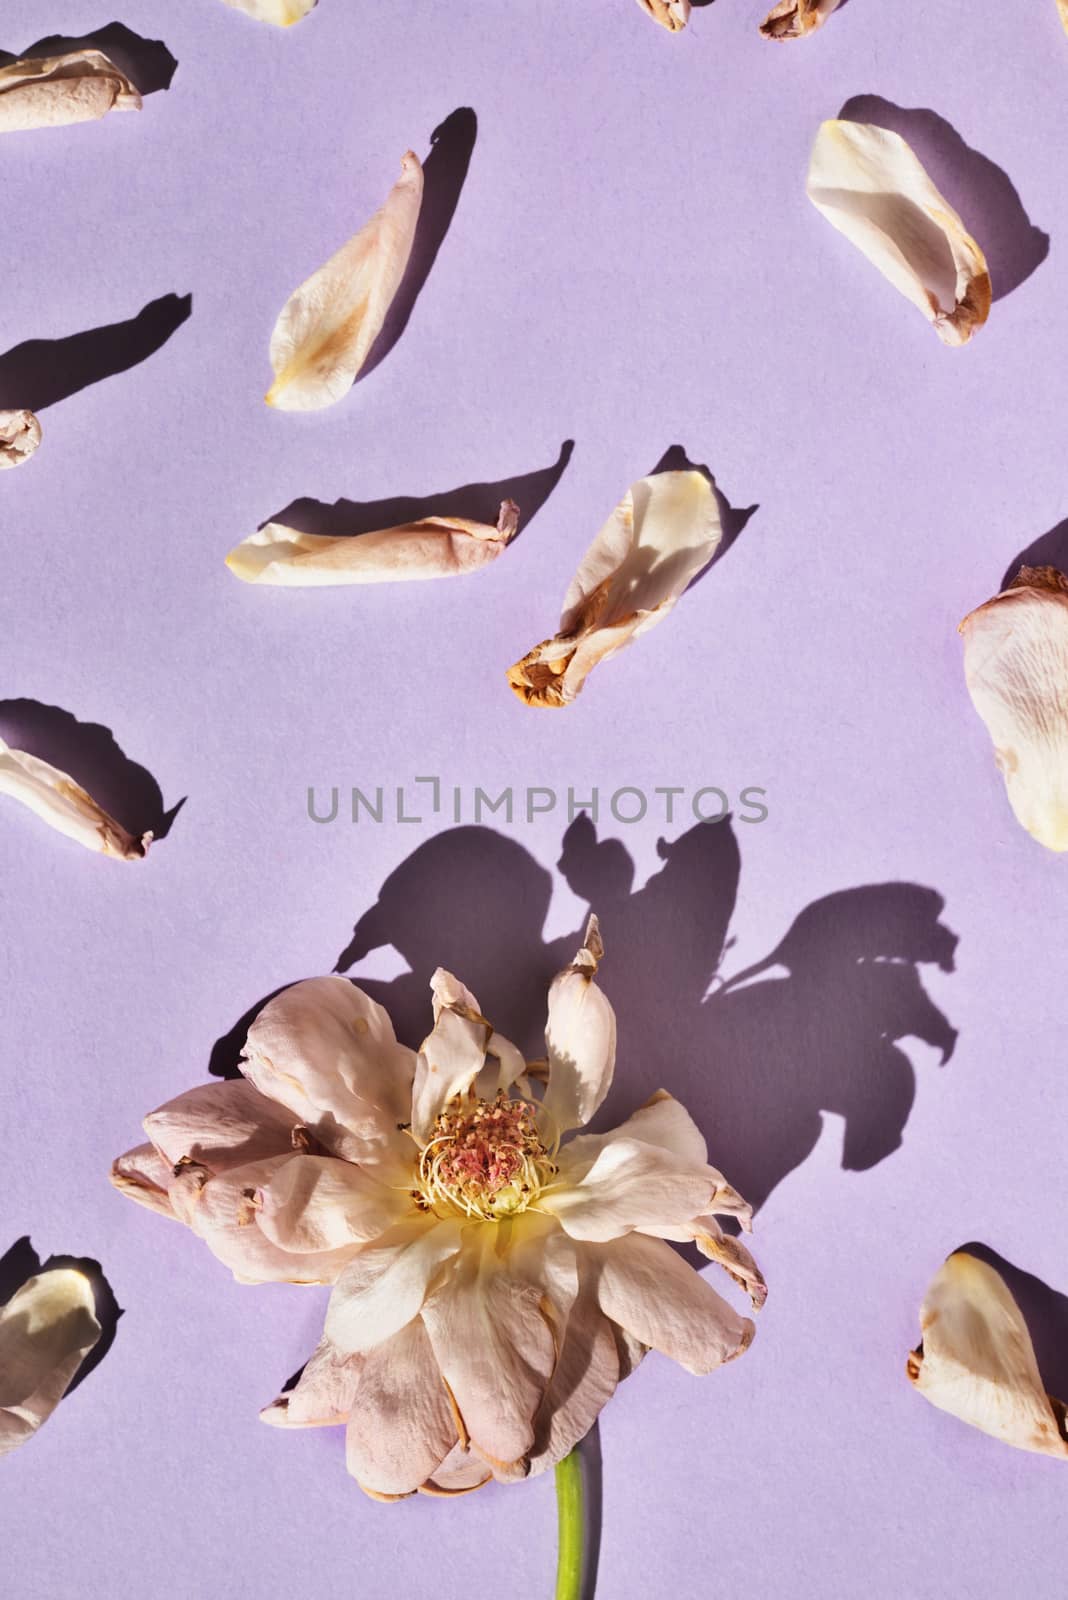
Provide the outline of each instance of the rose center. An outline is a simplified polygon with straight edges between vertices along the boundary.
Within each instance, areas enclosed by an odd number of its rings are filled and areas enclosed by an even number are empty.
[[[437,1118],[434,1135],[421,1152],[417,1195],[434,1210],[445,1206],[471,1217],[494,1222],[526,1210],[557,1170],[538,1129],[536,1107],[524,1100],[509,1099],[501,1092],[492,1102],[465,1095],[452,1102]]]

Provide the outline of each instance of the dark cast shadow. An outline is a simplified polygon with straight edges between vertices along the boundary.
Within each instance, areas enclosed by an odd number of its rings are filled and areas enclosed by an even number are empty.
[[[101,50],[134,84],[143,96],[168,90],[179,63],[162,41],[145,39],[117,21],[77,37],[55,34],[42,38],[17,55],[0,50],[0,66],[18,59],[55,57],[83,49]]]
[[[109,729],[101,725],[79,722],[70,712],[29,699],[0,700],[0,735],[7,744],[47,762],[69,775],[111,816],[136,837],[150,831],[156,841],[166,837],[185,799],[166,811],[158,782],[148,771],[125,755]]]
[[[733,507],[718,485],[709,467],[705,464],[692,461],[681,444],[669,446],[649,475],[670,471],[695,470],[701,472],[712,486],[720,512],[722,535],[720,543],[711,561],[687,586],[687,592],[696,586],[717,563],[721,561],[737,540],[759,508],[758,503],[745,507]]]
[[[1038,567],[1053,566],[1068,575],[1068,517],[1021,550],[1005,571],[1001,583],[1001,590],[1012,587],[1022,566]]]
[[[88,386],[136,366],[158,351],[191,314],[192,296],[169,294],[149,303],[132,319],[57,339],[30,339],[0,355],[0,409],[27,409],[38,412],[73,395]]]
[[[72,1394],[99,1365],[113,1345],[119,1320],[123,1313],[99,1264],[94,1260],[66,1255],[53,1255],[42,1263],[28,1236],[24,1236],[15,1242],[0,1259],[0,1305],[6,1304],[24,1283],[40,1273],[60,1268],[72,1268],[82,1273],[90,1282],[93,1292],[96,1316],[101,1328],[101,1336],[93,1350],[89,1352],[66,1391],[66,1396]]]
[[[474,483],[443,492],[418,497],[402,496],[362,502],[344,499],[328,504],[302,496],[267,520],[305,533],[338,537],[353,536],[397,526],[436,515],[456,517],[496,524],[501,501],[512,498],[520,509],[519,537],[555,488],[569,463],[575,441],[565,440],[555,461],[549,466],[504,480]]]
[[[1063,1402],[1068,1394],[1068,1297],[1048,1286],[1044,1281],[1014,1265],[984,1244],[972,1241],[958,1248],[984,1261],[1001,1275],[1019,1307],[1030,1333],[1043,1383],[1048,1393]]]
[[[431,134],[431,150],[423,165],[424,188],[422,201],[410,258],[404,276],[381,329],[357,378],[357,383],[370,374],[389,354],[404,332],[452,221],[468,171],[477,135],[477,118],[473,109],[461,106],[451,113]]]
[[[880,96],[867,94],[851,97],[838,113],[841,119],[873,124],[897,133],[907,141],[937,187],[957,211],[982,248],[989,267],[994,301],[1005,297],[1022,284],[1045,259],[1049,251],[1049,236],[1033,225],[1009,176],[992,160],[968,146],[948,121],[929,108],[903,108]]]

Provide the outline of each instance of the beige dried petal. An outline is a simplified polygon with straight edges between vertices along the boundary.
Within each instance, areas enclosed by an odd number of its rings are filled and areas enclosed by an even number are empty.
[[[879,127],[842,120],[824,121],[815,139],[806,188],[811,201],[933,325],[943,343],[954,347],[966,343],[987,318],[991,303],[991,285],[985,257],[958,215],[939,192],[909,145],[899,134]]]
[[[84,789],[65,773],[33,755],[12,749],[0,739],[0,794],[6,794],[22,802],[55,829],[91,849],[124,860],[136,860],[144,856],[152,839],[151,832],[136,838],[103,810]]]
[[[401,174],[380,211],[328,261],[295,291],[280,314],[271,337],[270,357],[276,380],[266,397],[267,403],[281,410],[321,410],[345,397],[364,364],[402,280],[411,251],[422,200],[424,175],[417,157],[409,150],[402,159]]]
[[[244,582],[283,586],[321,586],[406,581],[462,575],[488,565],[499,556],[517,530],[519,509],[513,501],[503,501],[496,526],[448,516],[430,517],[418,522],[353,536],[329,536],[302,533],[272,522],[239,544],[226,558],[230,570]]]
[[[677,32],[682,30],[690,20],[691,10],[691,0],[637,0],[643,10],[668,31]]]
[[[224,0],[224,3],[247,14],[254,19],[282,27],[288,27],[303,19],[317,4],[319,0]]]
[[[661,473],[641,479],[629,489],[584,556],[565,598],[559,633],[536,647],[508,670],[508,680],[517,696],[531,706],[561,707],[576,699],[593,667],[612,656],[667,616],[689,583],[712,559],[723,535],[715,489],[702,472],[689,470]]]
[[[30,410],[0,411],[0,470],[16,467],[26,462],[36,450],[41,441],[42,429],[37,417]]]
[[[1057,0],[1058,11],[1063,25],[1066,31],[1068,31],[1068,0]]]
[[[92,1286],[83,1274],[69,1267],[47,1270],[25,1282],[0,1310],[0,1457],[28,1441],[55,1410],[89,1352],[96,1346],[102,1331],[96,1316]]]
[[[760,31],[764,37],[779,40],[803,37],[818,29],[838,7],[840,0],[779,0],[761,25]]]
[[[57,57],[18,60],[0,68],[0,133],[64,125],[99,119],[112,110],[141,109],[141,97],[135,86],[103,52],[95,49],[81,49]]]
[[[958,627],[964,639],[964,667],[969,694],[994,743],[996,765],[1003,774],[1010,803],[1020,824],[1045,847],[1058,852],[1068,851],[1068,578],[1055,568],[1023,568],[1012,586],[968,615]]]
[[[906,1373],[918,1391],[936,1407],[1014,1447],[1060,1457],[1068,1456],[1063,1403],[1045,1394],[1030,1336],[1019,1308],[1000,1275],[992,1267],[963,1251],[949,1257],[929,1286],[920,1314],[922,1344],[908,1357]]]

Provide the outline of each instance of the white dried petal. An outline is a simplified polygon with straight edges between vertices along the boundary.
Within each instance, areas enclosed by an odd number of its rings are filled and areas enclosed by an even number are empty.
[[[638,0],[639,4],[648,15],[669,31],[676,32],[680,31],[689,23],[691,12],[691,0]]]
[[[102,52],[95,49],[82,49],[56,57],[18,60],[0,68],[0,133],[71,124],[99,119],[112,110],[141,109],[142,99],[132,81]]]
[[[281,410],[319,410],[344,398],[364,364],[402,280],[410,255],[422,201],[424,172],[416,156],[409,150],[402,159],[401,174],[382,208],[330,260],[295,291],[280,314],[271,338],[270,357],[276,380],[266,397],[267,403]]]
[[[299,587],[408,581],[462,575],[488,565],[498,557],[517,530],[519,509],[513,501],[502,502],[497,526],[449,516],[431,516],[420,521],[352,536],[330,536],[305,533],[271,522],[238,545],[226,558],[230,570],[244,582]]]
[[[882,128],[839,119],[822,123],[813,148],[806,188],[811,201],[933,325],[943,343],[954,347],[965,343],[986,320],[991,306],[991,284],[984,253],[965,228],[960,217],[939,192],[909,145],[898,133]]]
[[[28,460],[36,450],[41,441],[42,433],[41,425],[33,412],[25,410],[0,411],[0,470],[19,466]]]
[[[567,705],[577,697],[594,666],[615,654],[666,617],[690,582],[712,559],[723,535],[715,488],[701,471],[688,470],[659,473],[642,479],[629,489],[586,553],[565,597],[560,629],[554,637],[538,645],[508,671],[508,680],[515,693],[529,705],[555,707]]]
[[[125,860],[136,860],[144,856],[152,839],[151,832],[136,838],[103,810],[84,789],[65,773],[33,755],[12,749],[0,739],[0,794],[6,794],[22,802],[52,827],[90,849]]]
[[[224,0],[225,4],[243,12],[256,20],[282,27],[288,27],[302,20],[317,4],[319,0]]]
[[[838,7],[840,0],[779,0],[761,25],[760,31],[764,37],[776,40],[786,40],[805,36],[817,30]]]
[[[1019,1308],[1000,1275],[990,1266],[964,1251],[949,1257],[928,1288],[920,1314],[922,1345],[908,1357],[906,1372],[917,1390],[936,1407],[1014,1447],[1064,1458],[1068,1453],[1063,1404],[1045,1393],[1030,1336]]]
[[[54,1411],[85,1359],[98,1342],[102,1331],[96,1316],[92,1286],[83,1274],[70,1268],[54,1268],[26,1281],[0,1310],[0,1457],[28,1441]]]

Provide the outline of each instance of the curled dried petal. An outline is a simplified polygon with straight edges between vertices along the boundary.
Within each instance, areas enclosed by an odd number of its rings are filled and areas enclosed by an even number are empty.
[[[93,1289],[87,1277],[72,1268],[56,1268],[43,1272],[24,1283],[0,1310],[0,1457],[28,1441],[53,1412],[87,1356],[100,1339],[102,1329],[95,1313]]]
[[[1001,1276],[990,1265],[960,1250],[949,1257],[930,1284],[920,1312],[922,1343],[907,1359],[907,1375],[918,1391],[936,1407],[1012,1446],[1062,1458],[1068,1455],[1064,1405],[1045,1393],[1025,1319]]]
[[[230,571],[245,582],[282,586],[325,586],[405,581],[462,575],[488,565],[500,555],[517,530],[519,510],[513,501],[503,501],[496,526],[455,517],[436,516],[400,526],[352,536],[319,535],[300,532],[272,522],[240,543],[226,558]]]
[[[141,96],[131,80],[102,52],[95,49],[82,49],[55,57],[18,60],[0,68],[0,133],[98,120],[111,110],[141,109]]]
[[[627,492],[586,553],[566,595],[559,632],[530,651],[508,671],[508,681],[518,697],[531,706],[562,707],[576,699],[592,669],[665,618],[689,583],[711,560],[722,538],[721,519],[713,486],[702,472],[690,470],[665,472],[638,480]]]
[[[28,410],[0,411],[0,470],[19,466],[29,459],[41,442],[42,432],[40,423],[34,413]]]
[[[243,12],[256,20],[282,27],[288,27],[302,20],[317,4],[319,0],[224,0],[225,4]]]
[[[6,794],[22,802],[55,829],[91,849],[125,860],[138,860],[146,854],[153,835],[148,831],[138,839],[107,813],[70,776],[33,755],[12,749],[0,739],[0,794]]]
[[[266,397],[267,403],[281,410],[317,410],[338,402],[347,393],[364,364],[402,280],[411,251],[423,195],[423,170],[415,154],[409,150],[402,159],[401,174],[384,204],[367,224],[294,292],[280,314],[271,337],[270,358],[276,379]]]
[[[840,0],[779,0],[761,25],[760,31],[764,37],[776,40],[790,39],[806,36],[819,28],[838,7]]]
[[[807,183],[808,198],[932,324],[942,342],[953,347],[966,343],[987,318],[991,304],[991,284],[984,253],[965,228],[961,218],[940,193],[907,142],[898,133],[876,126],[832,119],[821,124],[812,153]]]
[[[691,16],[691,0],[637,0],[643,10],[668,31],[677,32],[685,28]]]

